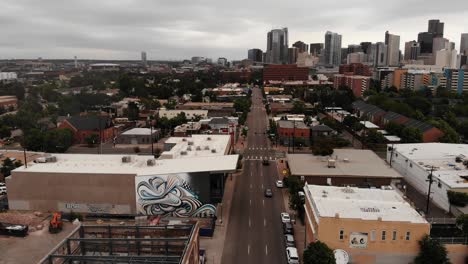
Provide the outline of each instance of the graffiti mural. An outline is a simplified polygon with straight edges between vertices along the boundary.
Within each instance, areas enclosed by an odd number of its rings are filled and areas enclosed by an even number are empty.
[[[136,191],[137,207],[138,213],[145,215],[173,216],[176,217],[214,217],[216,214],[216,209],[214,205],[208,204],[203,204],[187,182],[189,175],[178,175],[172,174],[167,175],[136,177]]]

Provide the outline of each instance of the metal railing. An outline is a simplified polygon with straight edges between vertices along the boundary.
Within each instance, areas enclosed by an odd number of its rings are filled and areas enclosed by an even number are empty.
[[[427,221],[431,224],[452,224],[452,225],[456,224],[456,218],[451,218],[447,217],[441,218],[436,218],[432,217],[430,218],[426,218]]]
[[[431,239],[438,241],[443,244],[460,244],[467,245],[468,243],[468,238],[464,237],[431,237]]]

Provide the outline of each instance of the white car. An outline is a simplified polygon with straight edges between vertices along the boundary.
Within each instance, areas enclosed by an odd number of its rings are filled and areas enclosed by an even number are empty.
[[[277,180],[276,183],[276,187],[281,188],[285,187],[284,186],[284,185],[283,181],[279,180]]]
[[[282,212],[281,215],[281,219],[282,223],[290,223],[291,221],[290,215],[288,213],[284,212]]]
[[[295,247],[287,247],[286,249],[287,263],[290,264],[299,264],[299,258],[297,250]]]

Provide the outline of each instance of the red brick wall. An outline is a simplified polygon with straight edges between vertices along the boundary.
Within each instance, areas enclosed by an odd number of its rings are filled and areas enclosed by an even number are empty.
[[[74,136],[74,143],[78,144],[82,144],[86,143],[85,139],[90,135],[95,134],[99,135],[99,131],[87,130],[79,131],[74,128],[69,122],[65,120],[65,121],[61,123],[59,127],[60,129],[64,128],[68,128],[69,129],[73,132]],[[115,129],[114,127],[110,127],[101,131],[102,138],[102,142],[106,142],[110,140],[114,137],[116,136]]]
[[[434,127],[435,128],[433,128],[429,130],[424,133],[423,134],[423,142],[427,143],[428,142],[438,142],[440,137],[441,137],[445,134],[443,132],[438,129]]]
[[[310,138],[310,129],[304,129],[296,128],[294,132],[294,128],[283,128],[279,127],[278,130],[279,135],[283,137],[292,137],[293,132],[294,133],[294,137],[299,138],[306,138],[306,139]]]
[[[304,81],[308,80],[308,76],[309,70],[307,67],[299,67],[295,64],[290,64],[288,65],[270,65],[265,68],[263,73],[264,81],[268,81],[272,80],[277,81],[289,81],[287,80],[293,81],[304,80]]]

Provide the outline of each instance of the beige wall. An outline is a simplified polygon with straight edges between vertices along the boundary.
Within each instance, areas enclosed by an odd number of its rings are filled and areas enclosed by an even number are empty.
[[[455,244],[446,244],[445,246],[447,250],[448,254],[449,257],[452,264],[465,264],[468,256],[468,247],[467,245]]]
[[[342,249],[348,252],[351,258],[351,263],[410,263],[419,252],[419,247],[418,242],[424,235],[429,233],[430,227],[429,223],[423,224],[417,224],[406,222],[394,222],[374,220],[373,221],[357,219],[345,219],[334,217],[319,218],[319,223],[316,222],[308,203],[306,203],[306,209],[308,216],[306,214],[306,224],[309,225],[309,218],[313,225],[317,234],[313,234],[311,228],[307,225],[307,242],[310,243],[316,240],[319,240],[327,244],[331,249]],[[350,232],[356,232],[367,233],[368,242],[366,248],[350,248]],[[386,230],[386,241],[381,241],[382,230]],[[371,231],[375,229],[375,241],[371,241]],[[339,239],[339,233],[342,228],[344,232],[344,236],[342,240]],[[397,232],[396,240],[392,240],[392,234],[395,229]],[[407,231],[410,231],[410,240],[406,241],[405,236]]]
[[[135,181],[135,174],[92,174],[76,173],[72,174],[60,173],[47,173],[25,172],[13,171],[11,177],[7,178],[8,197],[10,209],[15,210],[62,211],[89,212],[119,214],[136,214]]]

